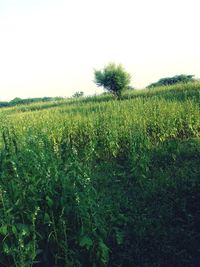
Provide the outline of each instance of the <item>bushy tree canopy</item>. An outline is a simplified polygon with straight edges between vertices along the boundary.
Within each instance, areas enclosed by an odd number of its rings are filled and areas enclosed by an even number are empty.
[[[77,98],[84,96],[84,92],[82,91],[78,91],[74,93],[72,97]]]
[[[96,86],[102,86],[107,90],[114,94],[115,96],[120,97],[121,95],[122,90],[127,88],[130,82],[131,77],[129,73],[126,72],[121,64],[117,65],[113,63],[111,63],[106,66],[105,66],[103,70],[95,70],[95,78],[94,82],[98,85]]]
[[[171,77],[161,78],[158,82],[150,84],[150,85],[146,87],[148,88],[152,88],[160,86],[176,84],[177,83],[184,83],[196,81],[194,78],[194,75],[188,75],[180,74],[182,75],[178,75]]]

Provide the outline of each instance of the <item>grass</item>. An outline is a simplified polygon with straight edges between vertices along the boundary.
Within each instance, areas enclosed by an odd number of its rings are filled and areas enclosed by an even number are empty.
[[[65,266],[99,267],[104,266],[115,267],[142,266],[197,266],[199,261],[200,233],[199,225],[200,219],[200,200],[199,189],[200,169],[199,165],[200,159],[200,83],[192,83],[141,91],[125,92],[120,101],[113,100],[110,95],[32,104],[0,109],[1,132],[0,143],[0,254],[0,266],[20,267]]]

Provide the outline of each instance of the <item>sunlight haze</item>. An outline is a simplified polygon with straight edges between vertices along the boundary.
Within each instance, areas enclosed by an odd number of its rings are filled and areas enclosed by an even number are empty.
[[[200,46],[199,27],[200,23],[199,8],[199,1],[192,0],[188,1],[171,0],[167,1],[149,0],[104,0],[100,1],[92,0],[76,0],[70,1],[54,0],[0,0],[0,87],[1,91],[0,100],[10,100],[16,97],[22,98],[52,96],[71,96],[77,91],[84,91],[85,95],[95,94],[102,91],[94,83],[94,69],[101,69],[110,62],[121,63],[132,76],[131,86],[138,88],[142,88],[161,78],[181,74],[194,74],[196,78],[200,78]]]

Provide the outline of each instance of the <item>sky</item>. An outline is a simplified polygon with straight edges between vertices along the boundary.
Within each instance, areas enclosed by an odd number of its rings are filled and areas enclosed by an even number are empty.
[[[102,69],[110,62],[123,65],[127,72],[131,74],[131,85],[136,88],[143,88],[149,84],[162,78],[182,74],[193,74],[196,78],[200,78],[200,38],[199,31],[200,19],[199,12],[200,4],[199,0],[96,0],[0,0],[0,100],[10,100],[16,97],[26,98],[50,96],[64,96],[68,97],[79,91],[84,91],[85,95],[99,94],[102,90],[94,84],[94,69]]]

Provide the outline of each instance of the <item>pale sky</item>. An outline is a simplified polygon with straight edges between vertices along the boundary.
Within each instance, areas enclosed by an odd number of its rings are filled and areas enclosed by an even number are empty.
[[[161,78],[181,74],[194,74],[196,78],[200,78],[200,36],[199,32],[200,22],[200,0],[88,0],[0,0],[0,100],[10,100],[16,97],[26,98],[31,97],[56,96],[70,96],[77,91],[83,91],[87,94],[99,93],[99,89],[94,83],[94,69],[101,69],[110,62],[121,63],[132,76],[132,87],[142,88]]]

